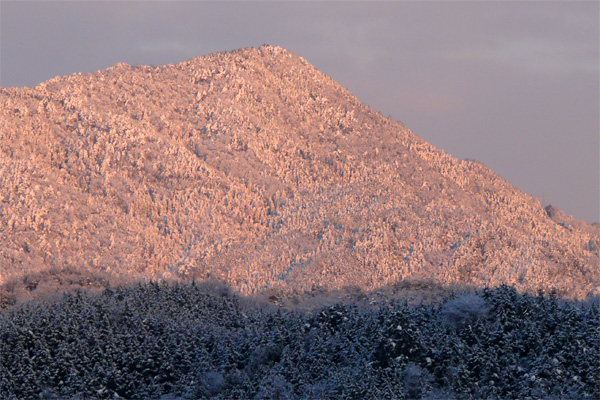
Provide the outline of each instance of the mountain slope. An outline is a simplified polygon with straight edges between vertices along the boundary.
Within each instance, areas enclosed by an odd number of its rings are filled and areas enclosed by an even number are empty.
[[[596,228],[555,222],[533,197],[526,195],[478,162],[457,160],[431,146],[400,123],[387,119],[360,103],[353,95],[298,56],[281,48],[264,46],[197,58],[179,64],[159,67],[118,65],[96,73],[57,78],[30,89],[0,89],[0,284],[13,291],[43,292],[70,285],[89,285],[144,279],[219,279],[246,293],[265,291],[301,292],[318,286],[336,290],[349,285],[371,290],[403,280],[430,280],[441,284],[498,285],[505,282],[523,290],[556,289],[563,295],[577,297],[600,293],[599,249],[600,239]]]

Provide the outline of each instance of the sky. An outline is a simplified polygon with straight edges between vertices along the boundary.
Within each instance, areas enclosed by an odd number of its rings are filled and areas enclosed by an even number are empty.
[[[268,44],[280,46],[299,54],[376,110],[399,121],[424,139],[455,157],[480,160],[518,188],[587,222],[600,222],[600,2],[555,1],[499,2],[490,1],[304,2],[96,1],[0,1],[0,87],[32,86],[59,75],[97,71],[118,63],[159,65],[172,64],[206,54]]]

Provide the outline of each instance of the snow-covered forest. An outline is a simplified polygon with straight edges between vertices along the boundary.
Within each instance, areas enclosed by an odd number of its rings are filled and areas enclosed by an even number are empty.
[[[263,46],[201,57],[173,65],[155,67],[120,64],[103,71],[56,78],[32,88],[0,88],[0,304],[37,297],[70,288],[113,285],[146,279],[173,281],[216,279],[248,294],[278,289],[282,294],[302,292],[318,284],[334,291],[351,285],[367,290],[399,282],[430,280],[440,285],[510,285],[527,292],[555,288],[561,296],[583,299],[600,291],[600,230],[554,210],[545,210],[538,200],[522,192],[477,161],[458,160],[430,145],[398,122],[388,119],[362,104],[352,94],[297,55],[277,47]]]
[[[103,71],[56,78],[32,88],[0,88],[0,399],[303,399],[328,398],[469,399],[596,399],[600,397],[600,320],[597,300],[600,295],[600,227],[574,219],[526,194],[477,161],[456,159],[424,141],[401,123],[384,117],[358,101],[352,94],[297,55],[281,48],[264,45],[156,67],[120,64]]]
[[[411,306],[402,301],[372,302],[359,294],[353,301],[302,311],[274,306],[257,299],[237,296],[224,286],[202,283],[185,285],[149,284],[108,289],[95,295],[81,290],[50,301],[33,301],[0,313],[0,397],[4,399],[234,399],[324,399],[328,398],[465,399],[597,399],[600,394],[600,315],[598,302],[576,303],[559,299],[555,294],[521,295],[508,286],[448,298],[438,304]]]

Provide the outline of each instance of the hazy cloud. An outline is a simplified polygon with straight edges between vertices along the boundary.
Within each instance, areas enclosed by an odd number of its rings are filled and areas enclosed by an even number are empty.
[[[514,68],[522,68],[526,71],[533,73],[559,74],[564,73],[598,73],[598,61],[592,57],[593,51],[588,44],[556,43],[548,40],[528,38],[524,40],[500,40],[493,46],[461,54],[461,57],[475,61],[497,62],[499,66]]]
[[[141,43],[138,48],[140,53],[152,55],[158,54],[165,55],[176,55],[181,57],[185,57],[192,53],[197,53],[200,49],[199,44],[182,41],[172,40],[160,40],[158,41]]]

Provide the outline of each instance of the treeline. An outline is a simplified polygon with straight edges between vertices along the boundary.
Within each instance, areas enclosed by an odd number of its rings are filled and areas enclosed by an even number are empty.
[[[52,301],[33,301],[12,307],[0,313],[0,397],[4,399],[233,399],[401,398],[405,399],[597,399],[600,394],[600,318],[598,302],[577,303],[560,300],[553,294],[523,295],[508,286],[450,298],[437,305],[410,306],[402,302],[336,304],[309,311],[289,309],[235,295],[227,287],[205,284],[173,285],[149,283],[108,289],[96,294],[79,290]]]

